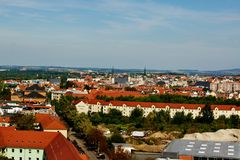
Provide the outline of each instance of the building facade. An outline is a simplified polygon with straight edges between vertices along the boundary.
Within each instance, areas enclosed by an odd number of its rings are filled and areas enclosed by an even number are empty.
[[[202,109],[206,106],[202,104],[183,104],[167,103],[163,103],[141,102],[135,102],[113,101],[107,102],[100,100],[89,100],[87,101],[82,101],[77,104],[76,103],[76,108],[79,113],[85,113],[85,114],[89,113],[100,112],[107,113],[112,109],[116,109],[122,112],[122,115],[128,117],[132,114],[131,113],[135,108],[139,108],[143,110],[144,114],[142,115],[145,117],[150,113],[154,111],[158,112],[162,110],[165,111],[169,111],[171,118],[177,113],[175,112],[184,112],[185,115],[191,113],[193,118],[195,119],[200,114]],[[214,117],[215,119],[219,118],[219,116],[223,115],[227,118],[228,118],[232,115],[236,115],[240,116],[240,107],[238,107],[234,105],[211,105],[211,110],[213,111]]]
[[[4,155],[11,159],[16,160],[88,160],[88,157],[84,154],[80,154],[73,144],[66,139],[62,134],[57,132],[53,133],[53,132],[30,131],[18,131],[14,129],[16,128],[10,127],[0,127],[0,154]]]

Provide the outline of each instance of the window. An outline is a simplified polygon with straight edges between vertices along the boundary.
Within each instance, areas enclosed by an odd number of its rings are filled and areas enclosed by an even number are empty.
[[[31,157],[29,157],[29,160],[31,160]]]
[[[22,160],[22,157],[20,157],[19,160]]]
[[[12,149],[12,152],[14,152],[14,149]]]
[[[39,158],[36,158],[36,160],[39,160]]]
[[[39,150],[37,150],[38,155],[39,154]]]
[[[29,153],[31,153],[31,149],[29,149]]]
[[[22,149],[20,149],[20,153],[22,153]]]

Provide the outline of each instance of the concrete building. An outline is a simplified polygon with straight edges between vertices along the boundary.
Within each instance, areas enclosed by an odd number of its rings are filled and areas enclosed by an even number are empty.
[[[51,100],[60,100],[61,97],[65,95],[64,94],[68,91],[64,90],[61,90],[57,91],[52,91],[51,94]]]

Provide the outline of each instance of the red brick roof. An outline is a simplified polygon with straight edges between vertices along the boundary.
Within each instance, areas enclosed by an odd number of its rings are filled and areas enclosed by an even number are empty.
[[[48,132],[26,131],[17,131],[12,129],[8,127],[0,127],[0,147],[7,147],[22,148],[43,149],[44,149],[45,153],[46,153],[47,159],[54,160],[64,160],[68,159],[73,160],[88,160],[87,156],[85,155],[81,155],[77,150],[61,133],[57,132]]]
[[[67,128],[61,121],[58,117],[47,114],[35,114],[35,116],[36,122],[40,123],[43,129],[46,130],[67,130]]]

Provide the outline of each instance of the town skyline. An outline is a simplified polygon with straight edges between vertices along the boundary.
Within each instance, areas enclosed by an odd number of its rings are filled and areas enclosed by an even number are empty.
[[[213,70],[239,68],[238,60],[240,57],[239,51],[240,33],[240,2],[236,0],[219,0],[195,2],[185,0],[180,2],[176,1],[167,2],[154,0],[130,1],[107,0],[84,2],[71,0],[66,2],[62,0],[57,2],[23,0],[19,1],[15,0],[10,1],[0,0],[0,36],[1,34],[0,47],[1,65],[34,65],[82,67],[88,67],[109,68],[113,66],[117,68],[143,68],[146,64],[147,68],[156,69],[186,69]]]

